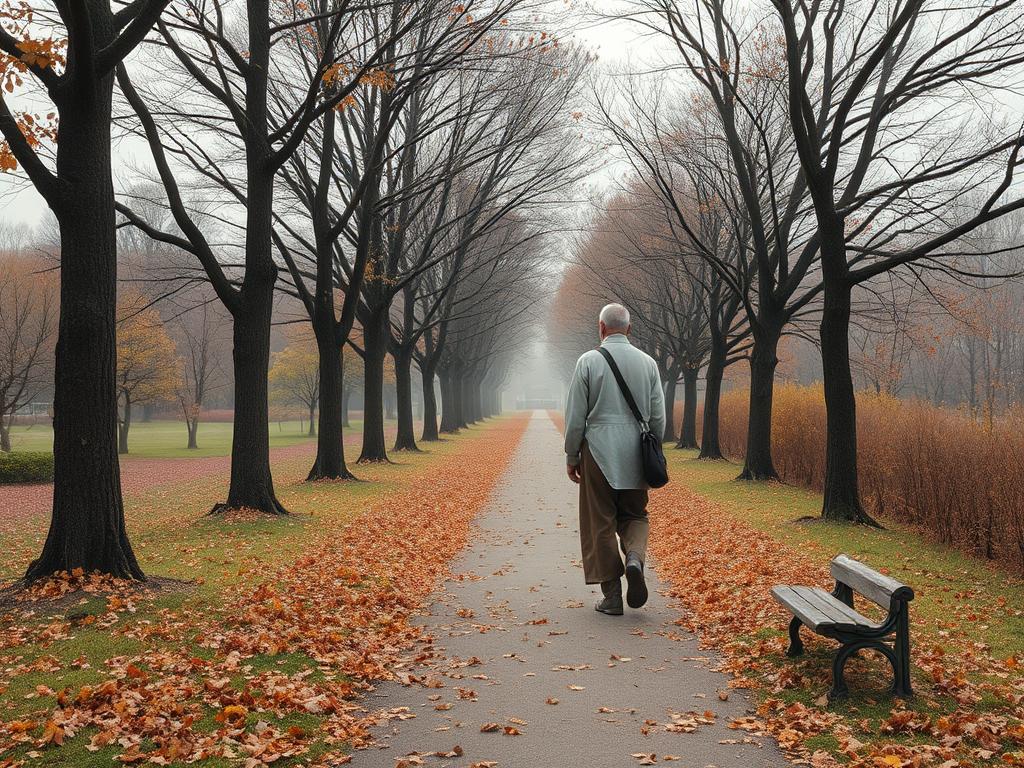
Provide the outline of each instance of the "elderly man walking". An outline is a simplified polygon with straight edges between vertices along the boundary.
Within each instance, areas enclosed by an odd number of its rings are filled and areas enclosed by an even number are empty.
[[[636,609],[646,604],[648,593],[643,575],[649,527],[647,515],[648,487],[644,477],[639,447],[639,427],[605,355],[611,356],[646,423],[656,436],[665,433],[665,403],[657,364],[650,356],[633,346],[627,337],[631,330],[629,311],[620,304],[608,304],[599,314],[600,349],[586,352],[578,359],[569,388],[565,416],[565,447],[568,477],[580,486],[580,530],[584,575],[587,584],[601,583],[603,598],[594,608],[607,615],[623,615],[621,576],[625,574],[627,582],[626,604]],[[625,567],[619,551],[625,556]]]

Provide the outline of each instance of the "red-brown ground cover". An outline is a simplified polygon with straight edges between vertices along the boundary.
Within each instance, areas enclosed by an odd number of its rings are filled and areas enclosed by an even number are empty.
[[[230,467],[230,455],[198,458],[122,458],[120,463],[122,491],[126,497],[160,486],[180,482],[183,477],[194,479],[220,474],[226,477]],[[33,484],[0,485],[0,526],[20,523],[27,519],[49,514],[52,506],[52,483]],[[314,442],[305,442],[289,446],[271,449],[271,461],[276,462],[304,456],[314,456],[316,447]]]
[[[831,589],[826,561],[814,547],[798,550],[749,525],[678,481],[653,494],[650,509],[652,524],[651,546],[660,576],[671,584],[670,593],[686,609],[678,623],[699,635],[703,643],[724,655],[723,669],[733,676],[732,687],[753,689],[762,700],[756,716],[733,723],[736,729],[772,733],[792,757],[823,768],[843,763],[858,768],[954,768],[996,761],[1004,765],[1024,765],[1024,679],[1019,658],[995,659],[984,639],[986,612],[1000,608],[981,604],[979,595],[958,595],[956,614],[963,612],[964,624],[954,623],[949,615],[932,620],[915,611],[911,625],[917,699],[909,707],[882,692],[890,680],[884,660],[874,655],[851,662],[851,681],[877,693],[848,706],[829,707],[823,696],[811,700],[806,693],[828,691],[833,642],[805,634],[810,654],[799,662],[784,655],[788,642],[782,631],[790,618],[768,593],[774,584],[815,584]],[[823,736],[832,749],[815,747]]]

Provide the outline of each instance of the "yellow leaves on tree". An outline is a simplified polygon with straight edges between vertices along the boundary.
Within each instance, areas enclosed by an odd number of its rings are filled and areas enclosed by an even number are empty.
[[[319,356],[315,340],[310,330],[305,327],[293,326],[288,333],[289,343],[284,349],[274,355],[272,366],[269,373],[272,401],[280,405],[301,405],[312,415],[318,402],[320,381],[319,372]]]
[[[170,400],[174,396],[178,382],[179,362],[174,342],[169,336],[157,311],[148,305],[149,299],[136,293],[123,297],[118,304],[117,351],[117,387],[122,406],[127,405]]]

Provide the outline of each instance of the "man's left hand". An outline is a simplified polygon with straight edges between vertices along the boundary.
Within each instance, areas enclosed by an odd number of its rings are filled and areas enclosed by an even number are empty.
[[[567,475],[572,482],[579,484],[582,478],[579,464],[567,464]]]

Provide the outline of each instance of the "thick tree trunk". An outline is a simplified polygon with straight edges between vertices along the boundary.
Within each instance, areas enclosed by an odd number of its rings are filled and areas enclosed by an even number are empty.
[[[751,374],[746,456],[739,480],[778,480],[778,474],[773,464],[771,446],[772,414],[774,383],[774,373],[778,362],[777,349],[780,333],[773,330],[755,332],[750,364]]]
[[[364,390],[363,443],[359,462],[384,462],[388,460],[384,431],[384,366],[387,349],[386,335],[389,331],[386,316],[375,315],[370,316],[364,327]]]
[[[403,450],[419,451],[415,440],[412,395],[412,351],[399,347],[394,356],[396,376],[397,424],[397,433],[394,450],[398,451]]]
[[[437,404],[435,390],[435,374],[433,368],[426,367],[421,370],[423,400],[424,404],[424,419],[421,440],[426,442],[438,440]]]
[[[110,125],[113,74],[61,97],[56,162],[61,202],[54,210],[60,226],[60,318],[55,354],[54,391],[54,473],[53,508],[48,535],[40,555],[27,569],[26,581],[79,568],[125,578],[144,579],[125,530],[117,448],[116,340],[115,336],[117,263],[114,200],[110,161]],[[109,43],[115,34],[110,14],[90,11],[94,50]]]
[[[318,347],[320,384],[319,395],[319,421],[317,453],[314,463],[307,476],[307,480],[322,480],[353,479],[354,475],[347,469],[344,453],[343,430],[347,408],[347,393],[343,393],[343,364],[342,351],[336,342],[333,320],[329,315],[316,334]]]
[[[700,459],[719,460],[724,458],[720,443],[720,425],[719,413],[722,382],[727,354],[724,341],[720,339],[713,339],[705,379],[705,390],[701,442]]]
[[[483,421],[484,416],[482,398],[482,382],[480,378],[473,378],[471,385],[471,400],[473,408],[473,418],[475,422]]]
[[[186,419],[186,423],[188,435],[188,440],[187,449],[198,449],[197,440],[197,434],[199,421],[198,417]]]
[[[230,485],[226,502],[215,506],[212,512],[243,508],[271,514],[288,514],[275,496],[269,457],[268,377],[272,312],[277,269],[271,252],[272,240],[274,173],[269,163],[267,101],[270,53],[270,17],[268,0],[252,0],[246,4],[250,69],[246,79],[246,196],[245,273],[236,300],[231,308],[233,319],[234,427],[232,444]]]
[[[821,351],[826,412],[826,463],[823,493],[822,517],[828,520],[878,525],[864,510],[860,500],[858,483],[856,403],[849,353],[849,327],[851,308],[851,287],[847,279],[845,248],[842,236],[843,228],[838,224],[835,237],[823,236],[824,304],[820,329]]]
[[[679,439],[676,447],[684,449],[698,449],[696,433],[697,386],[699,369],[684,368],[683,372],[684,386],[683,413],[681,429]]]
[[[460,393],[461,412],[462,420],[459,426],[466,427],[478,421],[480,417],[479,410],[479,386],[476,379],[473,375],[466,375],[461,377],[460,383],[461,395]]]
[[[11,423],[13,419],[4,415],[0,414],[0,452],[10,453],[12,449],[10,434]]]
[[[125,456],[129,451],[128,444],[128,437],[132,416],[132,405],[130,397],[126,394],[124,397],[124,403],[122,411],[122,417],[119,422],[118,427],[118,453]]]
[[[461,406],[460,402],[461,386],[458,378],[450,371],[443,371],[440,375],[442,407],[440,433],[452,434],[458,432],[461,422]]]
[[[665,429],[662,440],[664,442],[673,442],[676,440],[675,421],[675,404],[677,384],[677,372],[674,368],[667,371],[664,387],[664,393],[666,417]]]
[[[273,289],[276,275],[272,269],[260,279],[250,267],[247,271],[242,304],[234,315],[233,332],[234,398],[235,403],[230,485],[226,502],[214,506],[213,512],[244,508],[272,514],[287,514],[287,510],[276,500],[269,458],[268,372]]]
[[[464,375],[459,380],[458,387],[459,395],[458,401],[460,405],[460,427],[466,428],[476,421],[473,415],[474,411],[471,388],[470,377]]]

